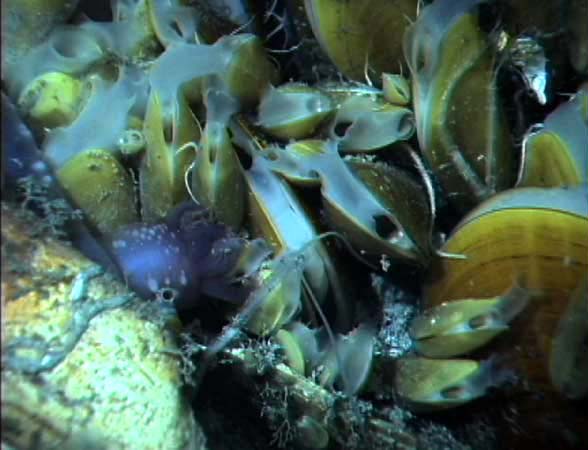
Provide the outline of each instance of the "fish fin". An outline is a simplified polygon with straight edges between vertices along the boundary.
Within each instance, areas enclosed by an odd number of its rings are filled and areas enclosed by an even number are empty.
[[[496,388],[511,383],[515,383],[518,378],[513,370],[507,366],[504,358],[494,354],[487,359],[481,362],[480,367],[477,374],[470,379],[467,384],[470,395],[474,398],[481,396],[490,388]]]
[[[542,295],[542,290],[532,289],[528,287],[528,278],[526,274],[519,274],[515,279],[511,288],[502,297],[495,310],[500,321],[506,324],[510,322],[526,308],[532,299]]]

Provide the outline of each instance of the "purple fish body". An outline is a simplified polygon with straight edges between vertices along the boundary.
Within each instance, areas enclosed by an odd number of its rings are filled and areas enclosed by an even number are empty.
[[[240,303],[247,297],[249,290],[245,285],[236,282],[228,277],[236,265],[245,240],[232,235],[229,229],[223,225],[206,220],[201,208],[194,204],[183,204],[171,213],[165,222],[153,224],[139,223],[123,228],[116,233],[111,241],[111,249],[117,263],[129,287],[142,297],[148,299],[162,296],[168,300],[173,299],[175,307],[189,308],[197,303],[203,293],[229,302]]]
[[[185,295],[188,289],[197,291],[198,277],[193,274],[192,266],[182,247],[182,243],[177,234],[166,223],[160,224],[138,224],[130,226],[120,231],[112,242],[112,249],[118,264],[129,286],[142,297],[151,298],[155,296],[165,288],[177,291],[178,295]]]

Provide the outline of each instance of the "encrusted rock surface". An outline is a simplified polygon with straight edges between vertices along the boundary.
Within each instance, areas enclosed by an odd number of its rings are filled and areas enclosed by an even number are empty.
[[[179,354],[171,327],[156,317],[146,317],[135,307],[139,302],[124,286],[65,243],[48,236],[32,239],[28,232],[32,223],[22,220],[22,214],[3,204],[2,211],[2,415],[3,443],[15,448],[110,449],[205,449],[205,439],[183,393]]]

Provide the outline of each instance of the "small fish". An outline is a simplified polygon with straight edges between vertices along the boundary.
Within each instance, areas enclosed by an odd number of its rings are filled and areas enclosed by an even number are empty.
[[[417,351],[423,355],[436,358],[451,357],[465,354],[482,346],[499,334],[509,329],[508,324],[526,308],[531,298],[539,294],[527,288],[523,278],[519,277],[507,292],[497,297],[481,299],[464,299],[445,302],[426,311],[415,319],[412,323],[410,333]]]
[[[238,265],[246,266],[246,260],[257,261],[256,252],[250,249],[248,258],[242,258],[242,253],[251,243],[232,234],[227,227],[204,219],[203,208],[189,202],[181,205],[169,215],[165,222],[150,224],[141,223],[128,226],[116,232],[110,243],[112,253],[129,286],[142,297],[149,298],[166,293],[178,308],[188,308],[198,301],[201,293],[233,303],[242,303],[250,292],[250,286],[245,283],[236,283],[233,274]],[[245,267],[239,272],[249,272],[252,270]]]
[[[441,398],[467,402],[485,395],[490,388],[497,388],[506,384],[516,382],[517,378],[515,372],[504,365],[500,357],[496,355],[492,355],[487,359],[479,363],[478,369],[459,384],[447,387],[439,393]]]
[[[489,389],[502,386],[507,383],[516,381],[515,373],[504,365],[500,358],[492,355],[489,359],[481,362],[473,360],[459,359],[432,359],[416,357],[409,357],[398,359],[395,384],[398,395],[413,411],[430,411],[450,408],[468,403],[486,394]]]
[[[346,335],[337,335],[336,343],[327,350],[322,372],[320,378],[321,386],[330,385],[336,382],[341,388],[343,393],[349,396],[357,394],[365,384],[370,376],[373,359],[373,353],[377,328],[375,324],[370,321],[363,323]]]

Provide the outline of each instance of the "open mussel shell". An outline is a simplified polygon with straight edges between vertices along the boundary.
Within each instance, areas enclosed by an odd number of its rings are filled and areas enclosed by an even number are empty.
[[[259,155],[268,161],[264,164],[274,172],[279,174],[288,181],[295,185],[306,187],[315,186],[320,186],[321,182],[320,173],[312,165],[308,163],[314,159],[321,157],[326,151],[323,141],[314,139],[307,139],[293,142],[284,147],[276,146],[271,146]]]
[[[289,324],[277,332],[275,338],[277,342],[281,347],[284,355],[286,364],[294,371],[302,375],[310,375],[312,371],[320,361],[322,353],[319,350],[319,341],[320,329],[312,329],[300,322],[296,321]]]
[[[278,176],[266,169],[261,162],[256,164],[249,170],[245,172],[245,177],[248,188],[248,202],[251,224],[255,234],[262,236],[275,248],[277,253],[281,254],[291,250],[297,250],[318,236],[316,228],[303,206],[287,183]],[[326,255],[322,242],[317,242],[315,246],[308,249],[307,253],[310,257],[310,261],[316,261],[314,270],[309,274],[319,299],[323,299],[326,294],[328,283],[327,273],[320,262]]]
[[[538,131],[529,133],[524,140],[524,159],[522,163],[517,186],[557,187],[562,186],[574,186],[588,183],[588,86],[584,86],[570,101],[561,105],[546,118],[545,122]]]
[[[118,145],[123,133],[131,126],[132,110],[137,99],[135,81],[130,73],[122,71],[116,82],[112,83],[96,75],[89,77],[89,96],[82,109],[73,122],[67,126],[59,127],[49,130],[43,143],[43,149],[47,158],[56,169],[60,168],[72,158],[83,151],[93,149],[102,149],[118,153],[119,151]]]
[[[229,96],[221,91],[213,90],[208,90],[206,94],[207,120],[192,171],[192,188],[193,194],[199,203],[211,209],[217,219],[237,230],[243,221],[245,206],[245,187],[243,179],[241,165],[229,135],[228,124],[229,118],[237,108],[236,102]]]
[[[201,145],[196,158],[192,176],[193,193],[200,203],[211,209],[217,219],[237,230],[243,219],[245,200],[245,189],[239,161],[236,153],[232,145],[225,125],[220,123],[208,122],[203,133]]]
[[[524,275],[519,275],[511,287],[506,291],[498,296],[487,298],[476,298],[452,299],[431,307],[414,319],[411,325],[410,332],[415,348],[419,353],[428,357],[439,358],[453,357],[469,353],[478,349],[509,329],[509,324],[518,316],[524,313],[528,305],[537,293],[528,288]]]
[[[84,211],[89,220],[101,233],[108,235],[122,226],[135,222],[138,218],[134,184],[130,174],[114,156],[110,151],[99,149],[91,149],[78,154],[57,171],[58,179],[77,207]]]
[[[330,224],[336,230],[342,231],[358,249],[373,255],[386,255],[396,259],[426,267],[431,251],[430,242],[431,210],[424,188],[414,181],[403,171],[388,165],[358,160],[349,160],[344,163],[346,170],[339,174],[334,171],[326,171],[322,179],[322,188],[323,204]]]
[[[12,2],[3,2],[2,7],[2,75],[4,80],[6,66],[14,63],[18,64],[20,56],[42,41],[53,30],[55,26],[65,22],[75,10],[79,0],[24,0]]]
[[[330,128],[330,138],[339,140],[339,150],[347,152],[357,152],[374,150],[384,147],[401,140],[408,140],[413,134],[415,129],[413,112],[409,109],[387,103],[374,96],[358,95],[351,95],[340,104]]]
[[[256,235],[261,236],[269,242],[275,250],[277,255],[281,255],[291,251],[298,251],[311,242],[314,243],[304,251],[305,265],[304,276],[319,302],[324,300],[329,289],[332,289],[337,307],[337,320],[346,323],[349,316],[345,300],[342,293],[340,278],[332,260],[324,244],[320,239],[317,229],[304,207],[286,181],[282,179],[268,168],[265,160],[258,156],[254,160],[253,166],[249,170],[243,171],[248,192],[248,205],[250,225]],[[288,294],[293,295],[293,291]]]
[[[382,90],[385,100],[391,104],[401,106],[406,106],[410,104],[412,99],[410,86],[409,82],[406,78],[399,74],[383,73],[382,76]]]
[[[240,101],[242,105],[249,107],[255,105],[269,86],[277,84],[278,80],[278,73],[276,68],[268,58],[260,38],[252,34],[238,34],[223,37],[214,45],[220,48],[221,52],[226,51],[230,57],[222,73],[218,74],[226,85],[230,94]]]
[[[540,391],[548,393],[560,388],[551,384],[547,370],[549,359],[559,357],[552,352],[582,352],[582,343],[569,337],[565,346],[557,343],[557,336],[564,336],[565,332],[555,332],[558,324],[567,310],[573,293],[588,270],[588,188],[583,186],[575,188],[523,188],[506,191],[485,202],[465,217],[442,247],[441,252],[463,255],[466,259],[445,259],[437,265],[431,284],[426,286],[425,299],[429,307],[457,299],[499,297],[520,279],[524,279],[524,288],[533,293],[533,297],[511,325],[505,339],[492,346],[512,357],[514,366]],[[582,309],[569,307],[574,312]],[[574,324],[573,319],[565,323]],[[572,331],[568,336],[576,336]],[[567,384],[560,380],[559,385]]]
[[[401,44],[403,34],[409,23],[408,18],[413,18],[417,9],[417,0],[372,0],[345,2],[334,0],[305,0],[304,4],[309,22],[316,38],[322,48],[341,72],[346,76],[357,81],[364,81],[366,66],[374,69],[377,73],[398,71],[403,63]]]
[[[275,339],[282,349],[282,350],[286,364],[295,372],[304,376],[306,367],[304,354],[297,340],[295,335],[286,329],[280,329],[276,334]]]
[[[344,160],[339,154],[337,141],[306,140],[298,142],[284,148],[271,148],[263,164],[272,170],[279,173],[291,182],[303,184],[320,184],[322,198],[327,220],[333,229],[343,233],[356,248],[378,258],[384,255],[420,266],[426,266],[431,252],[430,235],[432,217],[430,205],[425,189],[404,172],[394,167],[379,163],[369,162],[359,159]]]
[[[423,155],[436,175],[448,198],[459,211],[467,211],[480,202],[497,192],[511,186],[514,182],[514,154],[511,144],[505,115],[497,98],[495,60],[492,48],[486,35],[480,28],[475,7],[480,2],[475,0],[438,1],[426,6],[404,37],[405,54],[412,74],[413,101],[418,139]]]
[[[185,174],[194,158],[194,153],[187,149],[179,151],[182,145],[189,141],[198,139],[200,135],[199,127],[183,96],[178,95],[173,116],[173,135],[169,143],[163,113],[162,104],[157,93],[151,93],[145,119],[143,133],[146,144],[146,150],[141,161],[139,172],[139,179],[140,197],[142,208],[141,213],[144,220],[149,221],[156,221],[165,218],[170,211],[188,197],[185,182]]]
[[[168,47],[179,42],[191,42],[198,38],[196,16],[191,8],[176,0],[164,1],[160,1],[146,0],[149,20],[153,31],[162,45]]]
[[[270,87],[265,93],[258,108],[258,125],[273,136],[284,140],[309,138],[320,124],[333,113],[335,106],[329,97],[319,90],[303,84],[292,83],[280,86],[276,88]]]
[[[285,274],[278,273],[274,273],[270,265],[265,271],[262,268],[261,277],[261,288],[264,292],[265,298],[258,309],[251,318],[246,325],[248,331],[259,336],[266,336],[274,333],[288,323],[292,321],[295,315],[300,311],[302,290],[301,276],[298,271],[293,270]],[[269,289],[264,289],[264,283],[267,283]],[[279,277],[281,278],[274,282],[272,278]]]

